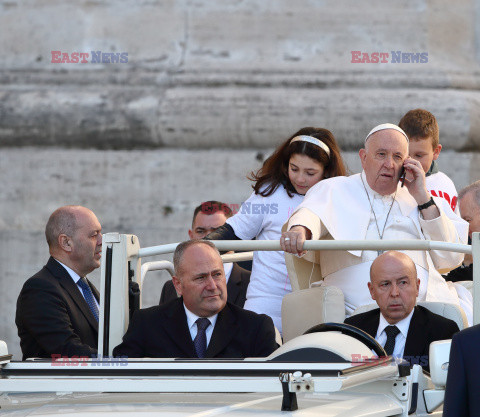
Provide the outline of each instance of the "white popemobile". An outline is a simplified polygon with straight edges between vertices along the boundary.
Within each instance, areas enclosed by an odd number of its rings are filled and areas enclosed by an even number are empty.
[[[56,362],[46,359],[33,359],[23,362],[11,361],[5,342],[0,342],[0,414],[8,416],[49,416],[53,415],[90,416],[126,415],[133,416],[188,416],[203,417],[225,415],[246,416],[376,416],[441,415],[448,364],[450,341],[433,342],[430,347],[430,375],[424,373],[419,365],[410,366],[385,355],[382,347],[371,337],[355,328],[342,324],[344,312],[343,295],[333,287],[318,287],[294,291],[283,299],[282,312],[284,344],[267,358],[248,358],[244,360],[186,359],[111,359],[112,349],[119,343],[128,326],[130,309],[140,307],[139,295],[146,271],[160,268],[172,271],[170,261],[142,262],[145,257],[174,252],[175,244],[140,249],[137,236],[109,233],[104,235],[101,272],[101,300],[98,359],[71,358]],[[425,241],[310,241],[305,243],[305,249],[398,249],[421,250],[440,249],[472,254],[476,266],[480,260],[480,233],[474,233],[472,246]],[[279,241],[215,241],[219,250],[279,250]],[[425,305],[455,320],[462,329],[465,325],[464,315],[455,305]],[[474,293],[479,294],[480,271],[474,266]],[[480,303],[474,303],[474,323],[480,322]],[[224,255],[230,262],[233,255]]]

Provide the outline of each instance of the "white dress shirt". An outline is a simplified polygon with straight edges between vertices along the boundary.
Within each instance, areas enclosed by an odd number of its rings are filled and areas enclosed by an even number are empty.
[[[409,315],[405,318],[394,324],[400,331],[397,335],[395,340],[395,344],[393,354],[397,358],[403,358],[406,341],[411,320],[413,315],[414,310],[413,308]],[[386,327],[391,325],[384,317],[380,311],[380,317],[378,330],[375,338],[380,345],[385,346],[387,340],[387,336],[385,330]]]
[[[196,320],[200,318],[200,317],[191,312],[184,304],[185,313],[186,313],[188,327],[191,335],[192,341],[194,340],[196,336],[198,331],[197,327]],[[205,331],[206,335],[206,341],[207,349],[209,344],[218,315],[219,314],[214,315],[206,318],[210,321],[211,325],[207,327]]]
[[[78,284],[81,278],[77,273],[66,265],[54,258],[58,263],[64,267],[76,285],[85,301],[87,301],[85,298],[84,294],[82,289]],[[97,306],[97,308],[99,308],[99,304],[95,296],[93,296],[94,299]],[[93,290],[92,293],[93,295]]]

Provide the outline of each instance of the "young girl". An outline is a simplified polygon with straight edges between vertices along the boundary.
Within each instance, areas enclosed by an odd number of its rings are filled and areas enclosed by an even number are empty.
[[[255,238],[259,240],[279,240],[281,236],[281,228],[296,208],[302,201],[307,191],[320,180],[331,177],[345,175],[345,170],[338,146],[331,132],[321,128],[306,127],[301,129],[281,145],[264,163],[256,173],[252,172],[249,179],[256,183],[251,187],[255,190],[247,201],[243,203],[238,213],[226,221],[225,225],[208,235],[209,240],[230,240],[237,239],[250,240]],[[281,305],[283,296],[291,291],[283,251],[255,251],[250,282],[247,291],[247,299],[243,308],[256,312],[269,315],[280,332],[282,331],[281,320]]]

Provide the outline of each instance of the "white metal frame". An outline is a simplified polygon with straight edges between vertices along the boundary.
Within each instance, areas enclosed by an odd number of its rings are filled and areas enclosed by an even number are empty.
[[[167,393],[182,392],[281,392],[282,388],[277,375],[268,376],[272,371],[295,372],[302,369],[312,373],[316,371],[341,371],[351,367],[351,363],[289,363],[240,360],[223,361],[207,360],[198,361],[150,360],[129,360],[124,366],[103,364],[99,361],[85,361],[74,367],[68,366],[58,367],[50,362],[30,363],[10,363],[7,368],[14,376],[0,380],[0,391],[15,392],[32,392],[45,391],[102,392],[163,392]],[[313,392],[323,393],[336,392],[359,385],[389,378],[398,378],[398,369],[394,362],[390,364],[375,365],[357,372],[342,375],[337,373],[333,376],[313,376],[314,386]],[[228,376],[229,371],[246,371],[256,371],[259,376]],[[158,371],[160,375],[144,376],[134,376],[135,371],[146,371]],[[46,369],[57,371],[55,375],[31,376]],[[161,372],[174,370],[178,375],[161,376]],[[206,376],[194,376],[200,371],[207,371],[213,374]],[[30,371],[28,376],[15,375],[20,371]],[[114,377],[105,374],[111,370],[118,371]],[[133,371],[128,375],[121,375],[126,371]],[[216,377],[215,372],[220,372]],[[190,375],[186,379],[185,374]],[[92,372],[97,371],[95,376]]]
[[[178,243],[143,248],[139,246],[138,237],[131,235],[120,235],[116,233],[109,233],[104,235],[104,239],[102,255],[102,281],[101,285],[102,301],[105,293],[108,248],[112,254],[111,268],[111,304],[105,313],[107,317],[101,312],[100,317],[99,340],[99,352],[105,355],[111,355],[113,347],[120,343],[123,335],[128,327],[128,287],[127,282],[130,274],[131,279],[142,287],[141,260],[147,257],[172,253],[175,249]],[[480,260],[480,233],[473,233],[472,245],[423,240],[350,240],[346,241],[332,240],[322,240],[306,241],[303,247],[307,250],[441,250],[472,254],[474,265],[474,301],[480,293],[480,272],[476,266]],[[259,250],[276,251],[281,250],[279,241],[266,241],[227,240],[223,241],[212,241],[220,251],[254,251]],[[480,303],[474,303],[474,324],[480,323]],[[112,304],[120,303],[123,307],[124,315],[118,319],[118,310]],[[108,338],[104,338],[104,332],[107,327],[110,331]],[[108,348],[104,344],[104,339],[108,342]]]
[[[142,286],[147,272],[151,271],[162,270],[166,270],[172,278],[174,275],[174,267],[172,262],[166,260],[162,260],[158,261],[147,262],[143,263],[141,267],[141,281]],[[223,263],[236,262],[248,261],[253,259],[253,252],[240,252],[242,253],[225,254],[221,256]]]
[[[117,376],[108,378],[103,376],[98,378],[86,378],[64,377],[62,381],[54,378],[33,378],[23,379],[19,385],[19,379],[7,379],[1,383],[2,391],[9,392],[56,392],[60,391],[75,392],[155,392],[168,393],[183,392],[187,393],[198,392],[238,393],[249,392],[282,393],[282,387],[277,377],[250,377],[246,378],[230,377],[217,378],[211,376],[202,378],[198,377],[149,377],[136,378],[128,377],[122,378]],[[398,374],[396,367],[383,366],[374,371],[365,371],[369,374],[358,375],[343,377],[313,378],[316,393],[334,393],[354,386],[394,377]],[[133,378],[136,383],[131,383]]]

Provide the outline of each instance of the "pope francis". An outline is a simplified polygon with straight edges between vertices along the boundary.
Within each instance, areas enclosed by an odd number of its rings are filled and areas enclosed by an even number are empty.
[[[398,126],[388,123],[374,127],[365,139],[365,147],[359,151],[363,172],[349,177],[338,177],[322,180],[309,190],[304,200],[289,219],[281,238],[281,246],[284,251],[298,255],[320,267],[321,285],[334,285],[344,292],[347,316],[358,306],[372,303],[367,285],[370,266],[380,252],[361,250],[305,252],[302,244],[309,239],[335,239],[340,240],[363,239],[424,239],[467,244],[468,224],[452,211],[443,199],[431,196],[425,186],[425,174],[419,162],[408,156],[408,137]],[[420,283],[418,300],[437,301],[461,304],[471,324],[473,314],[471,294],[460,285],[446,282],[437,270],[443,271],[453,269],[463,261],[463,254],[440,251],[402,251],[412,258],[415,263]]]

